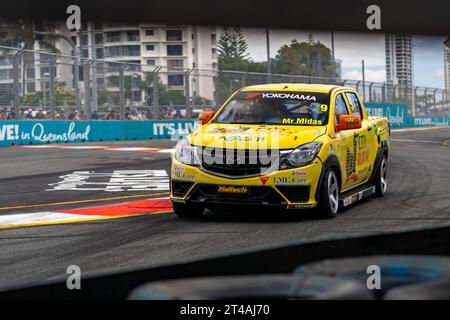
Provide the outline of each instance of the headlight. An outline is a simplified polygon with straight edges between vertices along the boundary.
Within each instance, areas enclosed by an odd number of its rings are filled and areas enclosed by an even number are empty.
[[[285,156],[285,157],[280,163],[280,168],[285,169],[291,167],[299,167],[304,166],[312,162],[315,158],[319,152],[323,144],[322,142],[315,142],[311,143],[308,143],[300,146]]]
[[[191,146],[189,142],[186,138],[183,138],[177,143],[175,153],[175,159],[179,161],[184,164],[191,165],[198,165],[199,163],[198,157],[197,154],[197,147]]]

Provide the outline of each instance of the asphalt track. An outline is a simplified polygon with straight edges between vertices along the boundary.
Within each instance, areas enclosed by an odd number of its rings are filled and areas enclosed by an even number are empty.
[[[226,214],[208,214],[200,220],[183,220],[170,213],[143,215],[127,218],[41,226],[0,229],[0,287],[31,285],[55,279],[65,279],[67,266],[74,264],[79,266],[84,276],[148,267],[284,244],[297,240],[349,235],[357,233],[376,233],[450,223],[450,128],[394,132],[390,167],[388,192],[383,199],[367,199],[343,211],[337,218],[329,220],[316,219],[311,214],[302,212],[282,218],[273,216],[261,215],[257,212]],[[167,191],[126,191],[106,192],[101,190],[93,191],[46,191],[50,184],[60,181],[62,176],[77,171],[111,172],[117,170],[168,170],[170,165],[170,153],[137,151],[142,147],[167,149],[175,144],[171,141],[135,141],[125,142],[85,144],[81,146],[99,145],[111,148],[97,150],[38,148],[0,148],[0,217],[22,213],[64,210],[133,201],[167,196]],[[119,147],[135,148],[128,151],[113,150]]]

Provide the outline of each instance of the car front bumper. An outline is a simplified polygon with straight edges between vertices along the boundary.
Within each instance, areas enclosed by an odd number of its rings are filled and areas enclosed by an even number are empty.
[[[292,209],[308,209],[317,206],[316,192],[321,176],[323,165],[318,157],[309,165],[299,168],[275,171],[265,175],[256,176],[245,178],[235,178],[219,176],[195,166],[185,165],[173,158],[171,168],[171,197],[172,202],[201,204],[206,207],[229,206],[244,206],[248,205]],[[246,190],[245,194],[240,192]]]

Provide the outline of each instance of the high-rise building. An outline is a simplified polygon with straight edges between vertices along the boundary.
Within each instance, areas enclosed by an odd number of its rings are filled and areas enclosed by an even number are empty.
[[[449,91],[450,93],[450,49],[445,44],[444,47],[444,70],[445,84],[445,88],[448,94]]]
[[[412,97],[413,75],[412,50],[412,36],[408,35],[403,35],[385,34],[386,76],[386,81],[388,90],[387,94],[390,99],[397,98],[395,99],[404,98],[406,101]]]
[[[162,84],[166,85],[168,90],[179,91],[184,95],[187,86],[191,97],[196,96],[214,100],[214,85],[213,76],[218,66],[217,41],[217,28],[205,26],[177,26],[173,25],[137,24],[87,23],[80,32],[70,32],[63,22],[48,25],[46,31],[66,36],[76,44],[76,53],[66,40],[46,36],[46,42],[35,41],[33,49],[36,53],[26,52],[27,66],[23,69],[20,65],[21,96],[35,92],[48,90],[50,83],[49,60],[51,56],[42,53],[54,53],[56,48],[59,55],[66,56],[58,58],[55,68],[55,83],[64,83],[66,87],[73,88],[74,82],[74,75],[73,60],[69,56],[81,55],[86,58],[94,58],[106,61],[130,63],[125,70],[125,76],[131,76],[135,81],[138,76],[143,81],[145,73],[150,74],[156,66],[161,67],[159,78]],[[0,56],[0,105],[11,105],[13,98],[13,72],[12,57]],[[118,68],[109,68],[108,63],[98,61],[96,68],[96,78],[97,89],[105,88],[113,92],[118,92],[118,86],[108,80],[118,76]],[[140,103],[145,103],[151,94],[152,87],[137,90],[131,94],[133,102]],[[189,69],[203,69],[204,71],[192,72],[189,77],[189,87],[185,84],[186,79],[185,72]],[[81,72],[79,87],[84,92],[83,74]],[[48,104],[48,92],[42,101],[42,105]],[[51,41],[51,47],[44,46],[47,41]],[[95,54],[93,54],[93,42],[95,46]]]
[[[103,60],[130,63],[130,66],[141,65],[135,70],[131,67],[127,68],[124,72],[143,71],[153,71],[155,66],[162,67],[159,76],[163,84],[168,86],[168,90],[179,91],[184,95],[186,88],[184,72],[188,69],[196,69],[211,70],[217,70],[218,63],[216,39],[216,27],[200,26],[177,26],[173,25],[137,24],[93,23],[83,26],[81,34],[82,56],[88,58],[96,57]],[[197,96],[214,100],[214,85],[212,76],[205,76],[206,71],[202,76],[193,72],[189,78],[191,82],[189,84],[190,96]],[[97,83],[99,87],[107,85],[108,71],[99,67],[97,74]],[[73,32],[70,35],[79,49],[79,33]],[[135,99],[145,101],[145,91],[141,94],[135,95]],[[93,39],[95,44],[95,54],[92,53],[92,47]]]

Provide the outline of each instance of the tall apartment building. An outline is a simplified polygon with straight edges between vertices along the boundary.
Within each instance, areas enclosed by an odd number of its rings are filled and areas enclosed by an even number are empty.
[[[450,49],[445,44],[444,47],[444,70],[445,84],[445,88],[447,92],[450,92]]]
[[[177,90],[184,94],[186,89],[184,73],[187,69],[202,69],[206,71],[197,73],[191,73],[189,87],[191,96],[200,96],[214,101],[214,86],[213,75],[218,66],[217,47],[217,32],[216,27],[201,26],[184,26],[145,24],[90,23],[83,26],[82,32],[69,32],[64,23],[55,23],[52,30],[45,30],[69,37],[76,44],[77,52],[73,52],[72,47],[64,40],[58,39],[52,40],[52,44],[61,55],[72,56],[79,54],[81,37],[81,52],[83,57],[90,58],[95,57],[100,60],[131,63],[125,72],[126,76],[139,74],[142,80],[145,72],[151,73],[156,66],[162,67],[159,74],[160,80],[170,90]],[[20,74],[21,91],[23,95],[48,89],[50,84],[48,57],[38,52],[53,52],[52,48],[45,47],[42,42],[35,42],[34,48],[38,53],[27,53],[28,64],[26,70],[21,69]],[[0,61],[0,106],[8,106],[12,104],[13,96],[13,73],[12,58],[1,56]],[[55,82],[60,83],[65,83],[67,87],[73,88],[73,61],[68,58],[59,58],[55,68]],[[110,68],[108,63],[97,62],[97,88],[106,88],[111,91],[118,91],[118,86],[110,83],[107,78],[118,74],[117,68]],[[137,102],[145,102],[152,89],[138,90],[132,94],[133,100]],[[84,90],[83,75],[80,75],[79,89]],[[92,51],[93,38],[95,45],[95,56]]]
[[[200,26],[184,26],[145,24],[92,23],[83,27],[81,34],[82,56],[91,58],[95,57],[102,60],[131,63],[125,71],[125,75],[140,74],[136,71],[152,72],[156,66],[162,67],[159,74],[162,83],[168,86],[168,90],[178,90],[184,94],[186,89],[184,72],[189,69],[217,70],[217,60],[216,27]],[[203,76],[192,73],[190,77],[190,96],[198,96],[214,100],[214,86],[213,77],[207,75],[212,74],[205,71]],[[109,87],[108,76],[111,72],[108,67],[104,68],[100,65],[97,69],[97,87]],[[149,93],[145,91],[136,93],[133,98],[145,102],[145,94]],[[79,46],[79,33],[71,33],[72,40]],[[95,54],[93,55],[92,49],[93,39],[95,44]],[[131,67],[137,64],[141,67]]]
[[[385,34],[385,41],[386,71],[386,80],[388,91],[388,97],[393,98],[395,93],[396,98],[411,98],[413,82],[412,46],[412,36],[408,35],[401,35]],[[394,92],[394,85],[399,85],[399,89]]]

